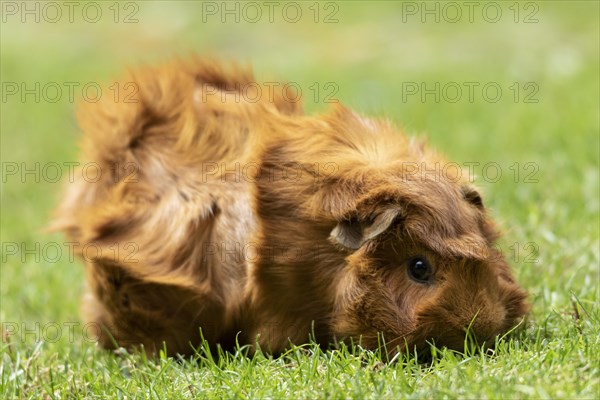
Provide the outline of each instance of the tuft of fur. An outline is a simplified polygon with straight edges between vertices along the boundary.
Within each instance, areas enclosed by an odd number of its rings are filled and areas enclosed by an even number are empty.
[[[304,343],[311,337],[324,345],[334,341],[351,338],[372,349],[380,345],[379,334],[384,334],[389,349],[413,347],[424,349],[428,340],[453,348],[462,348],[466,329],[487,344],[519,322],[528,311],[525,292],[517,285],[504,258],[493,247],[498,234],[479,194],[461,170],[443,167],[449,163],[418,141],[406,137],[388,121],[368,119],[338,105],[328,116],[304,116],[301,105],[289,92],[257,83],[249,69],[198,59],[133,70],[121,85],[135,89],[133,98],[107,99],[82,106],[78,116],[83,133],[81,167],[57,210],[54,227],[67,233],[85,263],[88,288],[84,301],[84,316],[99,327],[99,342],[105,347],[144,345],[151,352],[166,344],[169,352],[187,354],[201,342],[200,332],[212,344],[227,347],[239,340],[277,353],[292,343]],[[432,280],[425,283],[410,279],[407,264],[415,255],[427,259],[433,270]],[[89,177],[90,165],[96,173]]]

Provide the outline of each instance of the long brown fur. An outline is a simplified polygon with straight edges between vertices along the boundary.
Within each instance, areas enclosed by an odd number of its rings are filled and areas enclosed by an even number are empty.
[[[83,130],[82,167],[76,182],[69,184],[54,225],[68,234],[85,261],[88,288],[84,301],[85,318],[101,327],[99,342],[105,347],[144,345],[151,352],[165,345],[170,353],[190,354],[204,336],[211,344],[258,343],[264,349],[279,353],[291,343],[306,343],[311,336],[322,345],[349,338],[371,349],[381,345],[380,334],[388,341],[388,348],[424,348],[427,342],[462,349],[466,328],[487,344],[519,322],[528,310],[525,292],[517,285],[504,258],[493,247],[498,235],[476,189],[469,184],[468,177],[456,168],[433,169],[450,165],[419,142],[406,137],[387,121],[368,119],[337,105],[328,116],[306,117],[292,93],[258,85],[248,68],[195,60],[135,70],[122,83],[133,83],[137,92],[134,100],[104,98],[98,103],[83,105],[78,119]],[[429,260],[434,276],[425,284],[410,278],[406,264],[416,255]],[[85,177],[88,165],[99,167],[100,176]]]

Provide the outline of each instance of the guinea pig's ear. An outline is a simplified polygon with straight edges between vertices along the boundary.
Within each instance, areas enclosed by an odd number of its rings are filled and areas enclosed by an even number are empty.
[[[463,193],[464,198],[470,203],[481,209],[484,208],[483,202],[480,194],[478,190],[472,186],[466,185],[461,188]]]
[[[367,241],[376,237],[387,230],[400,214],[399,208],[391,207],[384,210],[373,217],[362,220],[355,216],[341,221],[334,228],[331,232],[330,237],[334,242],[340,244],[345,247],[351,249],[357,249]]]

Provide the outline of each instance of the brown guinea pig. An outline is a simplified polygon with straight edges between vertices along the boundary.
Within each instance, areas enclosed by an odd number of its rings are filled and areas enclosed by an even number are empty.
[[[95,103],[83,104],[79,117],[83,131],[82,162],[58,210],[54,226],[66,232],[85,261],[88,287],[84,303],[85,317],[98,328],[98,341],[105,347],[144,345],[151,353],[164,344],[170,353],[189,353],[204,339],[227,348],[236,342],[260,345],[265,351],[280,352],[290,345],[314,340],[322,345],[349,339],[373,349],[385,343],[388,351],[426,349],[429,343],[462,350],[467,329],[481,344],[492,345],[496,336],[510,330],[527,312],[526,293],[519,287],[502,255],[493,247],[498,235],[479,194],[461,169],[401,133],[388,121],[368,119],[337,105],[328,116],[306,117],[291,84],[257,84],[250,71],[239,66],[196,60],[136,70],[118,84],[122,90]]]

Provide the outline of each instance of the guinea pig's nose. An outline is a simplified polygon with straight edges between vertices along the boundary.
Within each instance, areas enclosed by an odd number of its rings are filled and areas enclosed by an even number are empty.
[[[465,321],[464,328],[465,332],[472,334],[477,341],[479,345],[486,343],[486,346],[490,346],[493,342],[494,338],[500,331],[506,316],[506,311],[499,305],[486,302],[479,307],[473,309],[471,320]]]

